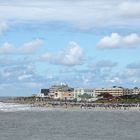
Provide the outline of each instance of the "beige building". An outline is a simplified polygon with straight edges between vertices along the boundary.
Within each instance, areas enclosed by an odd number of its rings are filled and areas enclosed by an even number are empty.
[[[129,92],[127,91],[123,88],[116,87],[114,88],[96,88],[95,93],[96,96],[100,95],[102,93],[108,93],[114,96],[120,96],[125,95],[123,94]]]
[[[67,91],[60,90],[56,91],[53,97],[55,99],[60,99],[65,100],[65,99],[69,100],[73,99],[74,95],[73,97],[73,92],[71,91]]]
[[[73,91],[74,89],[69,87],[67,84],[61,84],[59,85],[54,85],[49,88],[49,94],[51,98],[56,99],[68,99],[69,100],[73,98]]]
[[[133,88],[132,90],[132,94],[140,94],[140,88]]]

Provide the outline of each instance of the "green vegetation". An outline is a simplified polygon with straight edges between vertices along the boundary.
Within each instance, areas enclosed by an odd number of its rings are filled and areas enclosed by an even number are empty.
[[[140,103],[140,98],[124,98],[126,99],[120,98],[121,99],[117,98],[112,98],[114,99],[99,99],[96,101],[94,102],[99,103]]]
[[[88,94],[84,93],[83,95],[79,95],[79,98],[84,99],[84,100],[92,98],[92,96]]]

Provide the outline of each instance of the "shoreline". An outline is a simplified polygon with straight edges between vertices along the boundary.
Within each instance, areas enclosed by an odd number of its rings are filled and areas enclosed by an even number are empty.
[[[131,107],[123,108],[125,107],[117,108],[113,108],[99,107],[93,107],[95,108],[90,107],[86,107],[72,106],[74,107],[69,106],[65,107],[67,106],[45,106],[31,105],[31,107],[35,107],[39,108],[43,109],[41,108],[48,109],[58,109],[73,110],[88,111],[140,111],[140,107]]]
[[[67,102],[51,101],[26,101],[12,100],[9,100],[5,101],[0,101],[3,103],[7,103],[25,105],[29,105],[29,106],[34,108],[34,107],[46,109],[48,108],[49,109],[58,109],[75,110],[81,110],[98,111],[140,111],[140,104],[134,104],[130,103],[132,104],[124,103],[123,104],[117,103],[91,103],[75,102],[77,103],[73,102]]]

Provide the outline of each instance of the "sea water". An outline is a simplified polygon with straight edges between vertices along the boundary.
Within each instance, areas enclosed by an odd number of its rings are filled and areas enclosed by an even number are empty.
[[[53,109],[33,108],[28,105],[24,105],[10,104],[0,103],[0,140],[140,140],[140,111],[101,111],[85,110],[81,109],[77,110],[59,109]]]

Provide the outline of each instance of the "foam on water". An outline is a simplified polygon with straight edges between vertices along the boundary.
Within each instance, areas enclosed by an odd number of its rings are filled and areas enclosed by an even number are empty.
[[[33,111],[37,112],[41,111],[45,111],[54,110],[52,108],[48,108],[38,107],[32,107],[32,106],[28,104],[24,104],[10,103],[6,103],[0,102],[0,111],[5,112],[10,112],[25,111]]]
[[[18,111],[22,111],[29,110],[32,108],[28,105],[26,105],[11,103],[6,103],[0,102],[0,111],[9,112]]]

